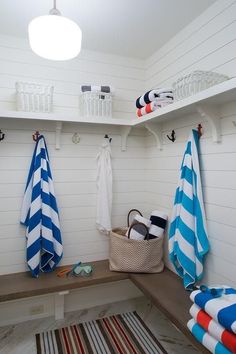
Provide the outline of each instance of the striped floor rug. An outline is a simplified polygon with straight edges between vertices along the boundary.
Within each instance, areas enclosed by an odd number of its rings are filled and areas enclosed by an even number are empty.
[[[37,354],[147,354],[168,354],[155,337],[136,312],[131,312],[123,314],[109,317],[89,322],[42,333],[36,334]]]

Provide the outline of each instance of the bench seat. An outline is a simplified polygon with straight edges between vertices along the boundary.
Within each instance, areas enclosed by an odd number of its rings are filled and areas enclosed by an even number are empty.
[[[90,262],[94,270],[93,274],[89,277],[65,277],[61,278],[57,277],[55,272],[47,274],[41,274],[38,279],[32,278],[29,272],[16,273],[7,275],[0,276],[0,302],[8,301],[53,293],[58,293],[99,284],[123,280],[130,279],[157,308],[166,315],[166,316],[190,341],[202,353],[207,354],[211,353],[195,339],[188,329],[186,325],[190,318],[189,311],[192,303],[189,298],[189,293],[184,288],[181,279],[175,274],[166,268],[162,273],[154,274],[132,274],[116,272],[110,272],[108,260],[101,260],[103,261]],[[58,267],[58,271],[64,267]]]
[[[154,274],[130,274],[130,278],[133,282],[143,293],[146,297],[150,299],[155,306],[163,313],[164,313],[169,320],[191,341],[191,343],[203,353],[207,354],[211,353],[207,349],[196,340],[187,327],[187,323],[190,318],[189,310],[192,304],[192,303],[189,297],[190,293],[184,289],[182,279],[166,268],[162,273]]]
[[[109,265],[108,260],[101,260],[103,261],[89,262],[93,267],[93,274],[88,277],[60,277],[56,276],[56,272],[48,273],[41,273],[39,278],[33,278],[29,272],[25,272],[3,275],[0,276],[0,302],[20,299],[52,293],[56,293],[68,290],[76,289],[90,286],[105,283],[128,279],[128,273],[111,272],[109,269]],[[58,271],[66,267],[58,267],[56,271]]]

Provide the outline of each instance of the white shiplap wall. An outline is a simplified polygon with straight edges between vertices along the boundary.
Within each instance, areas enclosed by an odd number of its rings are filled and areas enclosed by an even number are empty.
[[[42,59],[33,53],[30,49],[26,40],[7,36],[0,35],[0,105],[1,109],[15,109],[15,81],[37,82],[49,84],[53,85],[55,90],[54,99],[54,111],[70,115],[78,114],[78,96],[80,92],[80,84],[112,85],[115,89],[113,109],[113,117],[127,119],[131,118],[134,111],[134,99],[142,92],[144,83],[145,69],[142,60],[88,51],[82,51],[79,57],[67,62],[59,62]]]
[[[236,120],[236,104],[232,103],[221,107],[222,142],[218,145],[212,142],[210,130],[208,124],[197,115],[187,116],[177,120],[164,123],[162,128],[164,142],[163,151],[158,151],[154,146],[155,142],[152,136],[148,137],[146,150],[148,167],[147,172],[148,177],[147,186],[149,206],[150,211],[157,206],[165,210],[170,214],[178,177],[178,170],[180,166],[187,138],[191,129],[196,127],[201,122],[204,128],[204,133],[200,141],[201,150],[202,175],[208,228],[211,247],[211,251],[207,259],[205,281],[212,283],[223,283],[236,285],[236,263],[235,259],[236,247],[236,130],[232,122]],[[178,78],[194,70],[214,70],[232,76],[236,76],[236,1],[230,0],[219,0],[151,57],[147,61],[147,87],[157,87],[170,85]],[[166,137],[173,128],[176,132],[177,140],[173,145]]]
[[[67,124],[63,125],[61,150],[55,150],[55,123],[51,122],[27,121],[0,119],[0,127],[7,135],[0,147],[0,274],[16,272],[25,270],[25,245],[24,228],[19,223],[21,203],[34,144],[32,140],[32,134],[36,129],[45,135],[49,148],[57,198],[60,210],[64,248],[64,256],[62,264],[70,264],[80,260],[87,261],[107,258],[108,252],[108,245],[107,238],[96,231],[95,225],[96,203],[96,155],[105,133],[112,136],[113,163],[114,175],[114,192],[113,221],[114,225],[124,224],[127,211],[133,206],[137,206],[143,209],[144,191],[144,178],[142,171],[144,160],[144,149],[143,132],[139,129],[134,130],[128,141],[128,148],[126,152],[121,152],[120,127]],[[55,112],[73,114],[78,114],[78,98],[81,83],[110,84],[115,88],[114,105],[114,118],[130,119],[134,111],[134,98],[143,91],[144,79],[144,68],[143,61],[111,55],[85,51],[76,59],[68,62],[53,62],[42,59],[33,54],[26,41],[10,37],[0,36],[0,109],[15,109],[14,85],[17,80],[48,83],[53,84],[55,88]],[[81,135],[81,141],[77,146],[71,142],[72,134],[77,131]]]
[[[32,140],[32,132],[38,129],[44,134],[48,145],[55,185],[55,190],[60,211],[64,250],[63,264],[71,264],[79,260],[86,261],[105,259],[108,255],[108,241],[107,237],[97,232],[95,227],[96,205],[96,156],[105,132],[112,136],[112,144],[114,184],[113,222],[114,226],[126,224],[126,216],[129,209],[135,206],[144,209],[144,177],[142,172],[144,161],[144,148],[143,131],[136,130],[129,138],[127,151],[122,153],[119,128],[93,126],[87,125],[65,124],[63,128],[61,150],[55,150],[55,139],[54,124],[49,122],[31,122],[2,119],[1,128],[6,134],[6,138],[0,147],[0,194],[1,198],[0,209],[0,274],[25,270],[25,231],[23,226],[19,225],[21,203],[34,144]],[[73,144],[71,140],[72,136],[75,131],[79,132],[82,141],[77,145]]]
[[[100,127],[83,124],[65,124],[63,127],[61,151],[55,151],[55,123],[45,122],[31,122],[1,119],[0,128],[6,132],[7,137],[0,145],[0,274],[25,270],[25,247],[24,230],[19,224],[19,216],[21,201],[33,147],[31,135],[34,130],[38,129],[45,134],[49,147],[58,202],[60,208],[65,254],[62,264],[72,263],[80,259],[86,261],[106,258],[108,253],[106,237],[96,232],[95,223],[96,188],[95,179],[96,167],[95,158],[104,133],[108,133],[113,137],[114,197],[113,220],[114,226],[124,224],[127,211],[134,205],[145,212],[160,208],[170,213],[178,176],[178,171],[189,131],[200,122],[198,115],[191,115],[175,121],[166,122],[163,126],[164,147],[162,152],[157,150],[152,136],[145,137],[145,132],[141,130],[134,130],[128,140],[128,148],[126,152],[120,152],[120,129],[109,126]],[[112,84],[116,89],[114,108],[114,117],[128,119],[133,116],[133,100],[143,91],[144,85],[148,88],[161,85],[169,85],[177,78],[195,69],[215,70],[232,76],[236,74],[235,45],[236,0],[219,0],[191,24],[178,34],[146,62],[146,71],[143,61],[84,51],[77,59],[67,63],[53,63],[42,60],[31,53],[25,41],[0,35],[0,109],[14,109],[14,85],[16,80],[35,81],[51,83],[55,86],[55,111],[71,114],[77,113],[79,88],[81,83]],[[235,284],[236,269],[235,257],[236,245],[235,233],[236,229],[236,130],[232,123],[235,119],[236,104],[232,103],[222,107],[222,143],[217,145],[212,143],[208,123],[203,120],[204,134],[201,140],[201,155],[204,192],[210,240],[212,249],[207,261],[206,281]],[[27,304],[1,304],[0,311],[3,315],[1,323],[14,322],[14,317],[18,320],[26,319],[35,300]],[[173,128],[177,132],[177,140],[174,145],[165,138]],[[76,130],[81,136],[81,142],[78,146],[71,143],[71,136]],[[96,291],[87,290],[92,298],[90,306],[96,304]],[[46,302],[50,308],[49,313],[45,304],[45,315],[52,314],[50,302],[54,300],[50,297]],[[76,309],[77,292],[75,298],[68,296],[68,301],[72,300],[74,309]],[[134,288],[126,297],[139,296]],[[109,289],[105,287],[101,296],[108,301],[106,294]],[[17,310],[17,317],[13,311],[9,316],[9,306]],[[123,294],[126,284],[117,294]]]
[[[218,0],[201,15],[181,31],[151,57],[146,61],[146,87],[154,87],[157,83],[162,86],[171,84],[180,77],[194,70],[212,70],[234,76],[236,75],[235,65],[236,39],[235,35],[236,23],[236,0]]]

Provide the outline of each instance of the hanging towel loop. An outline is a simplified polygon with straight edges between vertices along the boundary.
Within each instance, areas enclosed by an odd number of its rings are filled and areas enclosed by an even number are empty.
[[[36,131],[32,136],[33,140],[36,142],[37,142],[40,135],[39,131]]]
[[[4,140],[5,136],[5,135],[0,129],[0,141]]]
[[[170,141],[175,142],[176,138],[176,134],[174,130],[172,130],[171,135],[172,136],[167,135],[167,137]]]

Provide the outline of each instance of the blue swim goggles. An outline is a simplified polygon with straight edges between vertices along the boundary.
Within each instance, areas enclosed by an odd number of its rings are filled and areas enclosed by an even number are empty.
[[[93,267],[91,265],[80,263],[82,262],[79,262],[72,267],[66,267],[57,272],[57,276],[61,277],[68,276],[79,276],[86,277],[91,276],[93,271]]]

